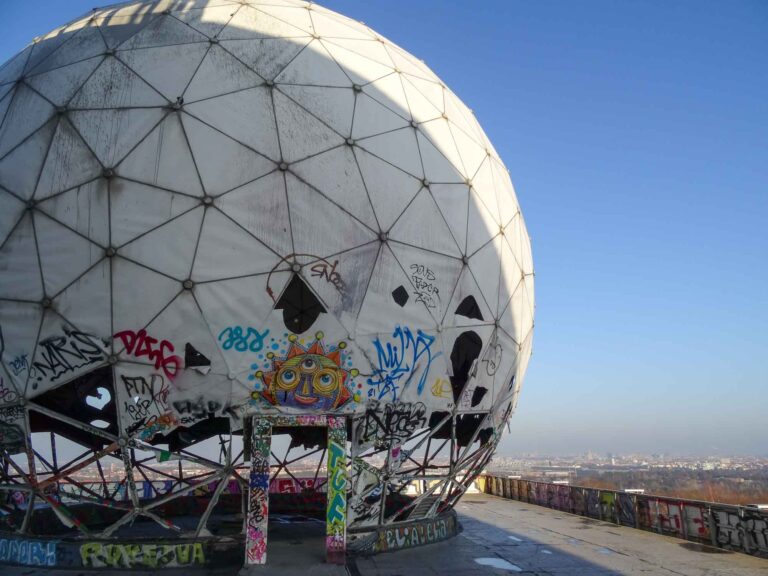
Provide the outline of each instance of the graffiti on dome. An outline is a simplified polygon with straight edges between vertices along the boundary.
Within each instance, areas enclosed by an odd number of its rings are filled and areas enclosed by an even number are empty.
[[[416,302],[421,302],[429,309],[436,308],[440,298],[439,289],[435,283],[436,279],[434,271],[422,264],[410,264],[410,278],[415,290]]]
[[[453,390],[449,380],[445,378],[437,378],[433,384],[431,388],[432,395],[439,398],[443,398],[453,400]]]
[[[422,402],[412,403],[399,402],[385,403],[372,399],[367,402],[365,415],[355,420],[355,433],[358,445],[367,445],[372,443],[377,447],[383,447],[396,446],[404,442],[417,430],[425,426],[427,411],[426,407]]]
[[[186,399],[174,400],[172,403],[173,409],[179,416],[179,423],[186,426],[193,425],[199,421],[215,417],[219,413],[225,408],[219,400],[207,398],[201,395],[193,399]]]
[[[0,446],[10,454],[16,454],[26,451],[25,434],[25,415],[23,407],[16,405],[0,407]]]
[[[132,330],[124,330],[115,334],[114,338],[119,339],[125,348],[126,353],[137,358],[147,357],[153,363],[155,369],[162,369],[164,374],[170,379],[174,379],[182,366],[182,360],[180,356],[174,354],[175,348],[173,344],[167,340],[159,340],[147,334],[146,330],[142,329],[137,332]]]
[[[19,397],[18,393],[10,386],[6,383],[2,376],[0,376],[0,404],[8,404],[13,403],[17,401]]]
[[[273,406],[277,406],[324,411],[338,409],[351,400],[353,395],[348,387],[349,381],[360,373],[354,368],[346,369],[347,359],[344,354],[346,343],[342,341],[334,348],[326,348],[322,341],[324,333],[318,332],[313,343],[307,346],[300,344],[297,335],[288,336],[290,344],[286,357],[278,357],[272,352],[266,354],[272,365],[269,371],[257,370],[253,378],[261,383],[253,393],[252,398],[261,397]]]
[[[233,350],[239,352],[259,352],[265,347],[265,340],[269,333],[269,328],[261,332],[252,327],[231,326],[224,329],[218,336],[218,340],[224,350]]]
[[[393,331],[390,338],[383,340],[377,337],[373,342],[376,353],[376,367],[372,376],[367,379],[368,388],[368,397],[374,399],[396,401],[401,390],[420,369],[421,371],[417,386],[417,393],[421,394],[427,380],[431,363],[443,353],[433,354],[432,347],[436,338],[418,329],[415,335],[410,328],[397,325]]]
[[[502,359],[503,349],[501,345],[498,341],[498,338],[495,332],[484,355],[482,361],[485,366],[486,372],[489,377],[495,375],[501,363]]]
[[[55,382],[64,377],[74,375],[82,369],[102,361],[106,358],[107,343],[97,337],[87,333],[71,329],[65,326],[62,329],[64,335],[52,336],[39,341],[36,356],[30,369],[30,377],[38,382],[45,380]]]
[[[9,364],[14,376],[17,376],[24,371],[29,369],[28,356],[27,354],[20,354],[11,360]]]
[[[339,261],[335,260],[331,263],[323,259],[319,259],[319,261],[310,266],[310,273],[311,277],[316,277],[322,279],[331,284],[340,294],[344,294],[346,290],[346,286],[337,269]]]

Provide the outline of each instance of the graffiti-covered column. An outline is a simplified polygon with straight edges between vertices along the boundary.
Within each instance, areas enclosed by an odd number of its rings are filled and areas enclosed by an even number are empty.
[[[252,420],[251,459],[251,467],[249,480],[248,503],[248,511],[246,521],[246,534],[245,561],[246,565],[259,564],[266,564],[266,558],[268,515],[269,484],[271,437],[271,424],[269,420],[255,416]]]
[[[347,498],[346,494],[347,484],[346,449],[346,427],[344,418],[328,417],[328,429],[327,472],[328,478],[327,501],[327,525],[326,556],[327,562],[337,564],[344,564],[346,555],[346,520]]]

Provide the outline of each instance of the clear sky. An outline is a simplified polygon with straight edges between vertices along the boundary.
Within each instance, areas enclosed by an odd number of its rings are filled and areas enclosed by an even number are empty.
[[[660,452],[683,454],[768,454],[768,4],[765,0],[579,1],[326,0],[325,6],[362,21],[424,60],[472,108],[511,172],[533,241],[537,280],[537,312],[534,356],[509,434],[503,440],[499,453]],[[5,61],[32,38],[94,7],[93,0],[0,0],[0,61]]]

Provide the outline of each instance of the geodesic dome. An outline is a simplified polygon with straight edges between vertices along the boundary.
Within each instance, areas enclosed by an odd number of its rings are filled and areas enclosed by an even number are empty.
[[[141,494],[135,483],[143,474],[138,452],[191,460],[187,448],[207,438],[239,436],[254,416],[327,415],[342,418],[348,434],[346,525],[357,528],[432,516],[453,505],[490,457],[513,410],[531,350],[533,319],[533,270],[529,239],[508,173],[472,113],[424,63],[364,25],[316,5],[293,0],[131,2],[98,10],[38,39],[0,68],[0,403],[5,481],[23,485],[34,497],[55,503],[59,520],[77,528],[74,493],[67,502],[34,482],[59,490],[75,472],[31,449],[31,438],[44,431],[90,450],[87,464],[120,463],[127,515],[151,515],[143,500],[162,498],[155,492]],[[205,458],[209,480],[244,482],[235,472],[250,456],[233,450]],[[181,479],[167,493],[190,493]],[[112,535],[125,516],[102,529]],[[312,444],[294,430],[294,443]],[[275,475],[288,465],[272,462]]]

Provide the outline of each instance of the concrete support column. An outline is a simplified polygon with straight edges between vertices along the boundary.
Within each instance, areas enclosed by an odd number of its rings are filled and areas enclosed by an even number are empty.
[[[267,540],[268,518],[270,462],[271,440],[271,424],[268,419],[255,416],[252,420],[251,455],[251,467],[249,479],[248,500],[248,508],[246,522],[245,565],[265,564],[267,557]]]
[[[328,432],[327,467],[328,482],[327,495],[327,520],[326,559],[328,563],[339,564],[345,564],[346,560],[347,481],[346,442],[347,438],[345,418],[328,417],[327,422]]]

